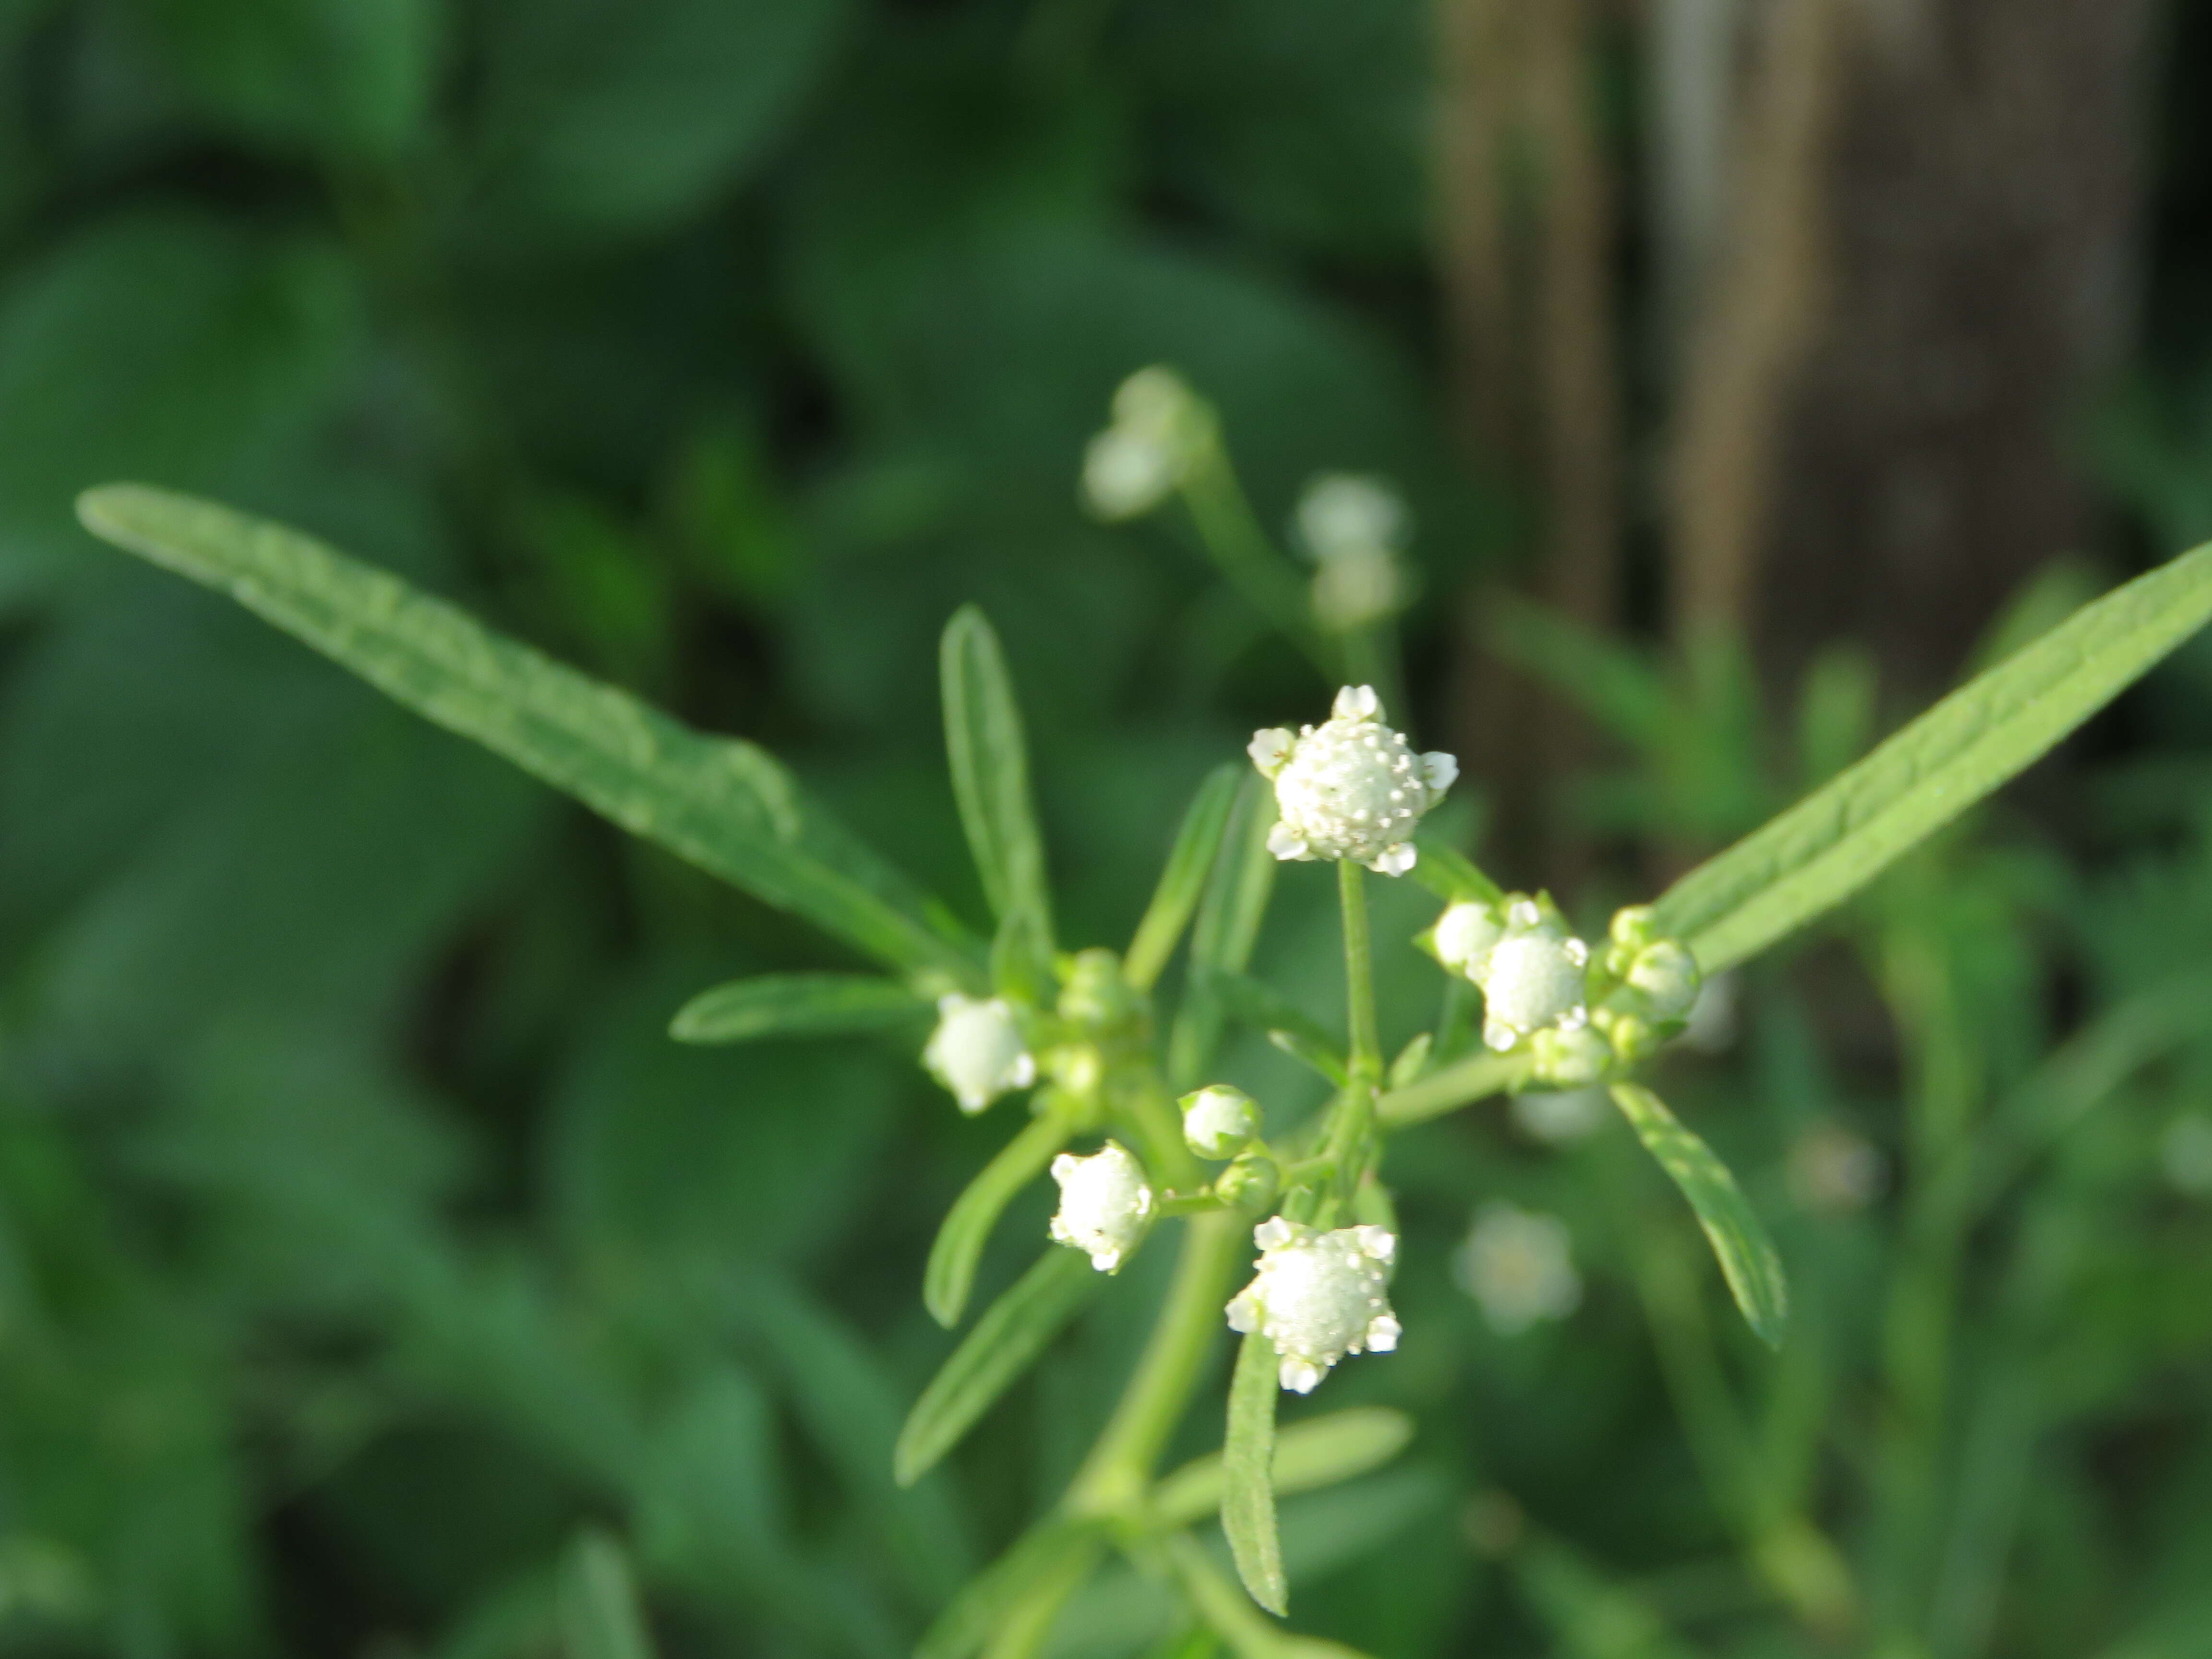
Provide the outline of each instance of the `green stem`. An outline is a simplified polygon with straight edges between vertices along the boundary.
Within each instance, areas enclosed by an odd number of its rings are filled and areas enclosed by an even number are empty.
[[[1207,444],[1182,487],[1182,498],[1207,553],[1231,586],[1259,615],[1311,659],[1326,677],[1337,681],[1343,676],[1340,656],[1315,628],[1308,611],[1305,587],[1294,567],[1279,552],[1261,527],[1217,435]]]
[[[1349,860],[1340,860],[1338,865],[1346,954],[1351,1070],[1354,1082],[1371,1088],[1381,1081],[1382,1068],[1373,987],[1372,952],[1361,866]]]
[[[1533,1064],[1526,1054],[1500,1054],[1483,1052],[1381,1097],[1377,1115],[1385,1130],[1395,1130],[1426,1121],[1486,1097],[1505,1091],[1528,1081]]]
[[[1243,1220],[1233,1213],[1218,1212],[1190,1219],[1176,1273],[1155,1328],[1121,1400],[1069,1492],[1068,1508],[1079,1516],[1129,1514],[1142,1501],[1160,1455],[1188,1406],[1217,1333],[1225,1328],[1223,1312],[1240,1253],[1249,1236]]]

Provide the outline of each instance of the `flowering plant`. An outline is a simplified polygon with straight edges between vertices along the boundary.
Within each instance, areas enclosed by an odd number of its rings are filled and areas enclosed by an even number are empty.
[[[1403,1424],[1370,1411],[1323,1415],[1276,1434],[1279,1392],[1312,1392],[1342,1360],[1398,1346],[1389,1282],[1399,1253],[1385,1156],[1394,1133],[1490,1097],[1601,1087],[1689,1203],[1751,1328],[1778,1345],[1788,1314],[1781,1261],[1727,1169],[1638,1077],[1684,1026],[1702,978],[1734,966],[1824,914],[2066,734],[2212,616],[2212,550],[2190,555],[2107,596],[1949,697],[1799,805],[1587,938],[1547,895],[1510,893],[1421,824],[1455,779],[1450,756],[1419,752],[1386,723],[1391,705],[1364,679],[1345,685],[1323,723],[1256,733],[1249,770],[1227,762],[1198,791],[1127,947],[1068,949],[1058,937],[1017,700],[993,629],[973,607],[954,616],[942,641],[943,690],[951,784],[995,926],[981,939],[826,813],[773,757],[746,742],[702,735],[299,533],[214,505],[136,485],[92,491],[80,510],[94,532],[228,594],[415,708],[766,902],[807,919],[881,965],[878,975],[772,975],[712,988],[678,1012],[674,1033],[687,1042],[736,1041],[781,1030],[851,1033],[934,1016],[922,1062],[965,1112],[1028,1091],[1024,1121],[953,1206],[927,1259],[922,1294],[942,1325],[964,1322],[981,1252],[1013,1195],[1049,1172],[1061,1198],[1036,1263],[975,1321],[914,1408],[896,1449],[899,1480],[917,1480],[965,1437],[1088,1299],[1142,1249],[1176,1249],[1174,1278],[1124,1393],[1056,1509],[953,1600],[922,1646],[930,1659],[1034,1652],[1060,1607],[1114,1549],[1177,1584],[1194,1613],[1241,1653],[1320,1652],[1263,1618],[1288,1607],[1273,1504],[1277,1486],[1322,1485],[1373,1466],[1403,1443]],[[1283,1044],[1330,1080],[1330,1104],[1306,1123],[1282,1123],[1212,1072],[1223,1024],[1274,1006],[1248,969],[1279,863],[1335,863],[1347,993],[1344,1035],[1282,1027]],[[1085,477],[1097,509],[1125,517],[1180,497],[1267,611],[1297,578],[1243,518],[1211,411],[1159,370],[1122,400]],[[1447,992],[1437,1024],[1389,1060],[1378,1043],[1366,884],[1412,877],[1441,901],[1424,939]],[[1470,1244],[1469,1274],[1526,1281],[1516,1308],[1553,1307],[1576,1292],[1550,1237],[1507,1216]],[[1221,1452],[1164,1477],[1158,1468],[1224,1329],[1240,1334]],[[1278,611],[1331,677],[1389,655],[1293,605]],[[1248,1601],[1192,1531],[1218,1510]],[[1387,549],[1400,531],[1371,514],[1367,541]]]

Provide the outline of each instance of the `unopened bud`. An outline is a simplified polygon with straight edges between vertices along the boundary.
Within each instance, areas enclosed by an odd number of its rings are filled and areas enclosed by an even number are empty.
[[[1182,1097],[1184,1138],[1190,1149],[1202,1158],[1215,1161],[1231,1158],[1244,1148],[1260,1130],[1260,1115],[1255,1103],[1243,1091],[1216,1084]]]
[[[1062,1190],[1060,1206],[1049,1226],[1050,1237],[1056,1242],[1085,1250],[1098,1272],[1115,1273],[1140,1240],[1154,1211],[1154,1199],[1138,1160],[1117,1143],[1109,1141],[1098,1153],[1085,1158],[1063,1153],[1055,1158],[1049,1171]]]

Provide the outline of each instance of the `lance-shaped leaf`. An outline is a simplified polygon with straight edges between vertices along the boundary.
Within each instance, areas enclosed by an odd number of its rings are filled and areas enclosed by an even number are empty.
[[[1413,1423],[1402,1413],[1380,1407],[1352,1408],[1304,1420],[1281,1431],[1276,1439],[1272,1467],[1273,1484],[1278,1495],[1321,1488],[1352,1479],[1394,1459],[1411,1440]],[[1220,1507],[1224,1492],[1224,1458],[1217,1454],[1194,1460],[1159,1481],[1153,1496],[1152,1522],[1161,1529],[1177,1529],[1193,1523]]]
[[[1048,963],[1053,933],[1043,852],[1031,799],[1025,738],[1013,690],[996,635],[980,609],[968,605],[954,614],[941,637],[940,667],[948,756],[959,813],[988,901],[1001,925],[1001,936],[1042,952]]]
[[[1255,1601],[1280,1617],[1287,1613],[1287,1584],[1282,1562],[1273,1478],[1280,1360],[1267,1334],[1255,1330],[1243,1339],[1231,1385],[1223,1461],[1222,1523],[1240,1577]]]
[[[750,743],[701,734],[635,699],[484,628],[462,611],[295,531],[203,501],[147,487],[114,484],[86,493],[78,514],[94,534],[228,595],[435,722],[482,744],[641,837],[655,842],[771,904],[793,911],[902,972],[970,985],[978,979],[975,950],[938,908],[805,795],[781,764]]]
[[[654,1650],[640,1605],[627,1554],[617,1540],[595,1528],[580,1534],[564,1555],[559,1574],[556,1601],[561,1647],[565,1659],[653,1659]]]
[[[1209,775],[1184,817],[1158,886],[1129,946],[1125,960],[1125,975],[1131,986],[1148,991],[1158,978],[1199,902],[1236,802],[1243,768],[1226,763]]]
[[[932,1006],[901,982],[873,976],[817,973],[771,975],[727,982],[697,994],[684,1004],[672,1021],[670,1035],[678,1041],[700,1044],[736,1043],[769,1036],[845,1035],[890,1028],[927,1016]]]
[[[912,1484],[950,1451],[1004,1391],[1020,1376],[1103,1281],[1082,1251],[1056,1247],[1050,1249],[987,1310],[928,1385],[907,1419],[895,1450],[895,1474],[902,1485]]]
[[[1207,883],[1193,930],[1190,955],[1194,979],[1180,1006],[1170,1042],[1170,1076],[1177,1089],[1196,1086],[1212,1060],[1224,1018],[1218,995],[1202,982],[1207,969],[1242,972],[1249,962],[1271,894],[1277,861],[1267,848],[1267,837],[1277,817],[1273,787],[1255,774],[1246,777]]]
[[[1075,1120],[1072,1111],[1054,1102],[1029,1124],[992,1159],[962,1193],[939,1228],[925,1270],[924,1304],[939,1323],[949,1328],[957,1324],[965,1307],[981,1253],[1007,1202],[1044,1169],[1073,1135]]]
[[[1342,1087],[1348,1082],[1348,1066],[1337,1039],[1322,1025],[1264,982],[1244,974],[1202,967],[1194,976],[1195,982],[1213,994],[1224,1013],[1230,1018],[1266,1033],[1275,1045]]]
[[[2113,592],[1948,697],[1811,796],[1677,882],[1657,902],[1656,921],[1662,930],[1687,942],[1708,974],[1743,960],[1849,896],[1916,843],[1972,806],[2053,746],[2212,617],[2212,546],[2197,550]]]
[[[1717,1258],[1731,1292],[1752,1329],[1770,1346],[1779,1346],[1788,1319],[1787,1287],[1780,1260],[1763,1226],[1726,1167],[1699,1137],[1682,1125],[1656,1095],[1638,1085],[1614,1085],[1610,1093],[1646,1147],[1689,1202]]]

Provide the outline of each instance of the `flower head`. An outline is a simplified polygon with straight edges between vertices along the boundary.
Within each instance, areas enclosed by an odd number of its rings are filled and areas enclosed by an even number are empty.
[[[1571,1261],[1571,1238],[1565,1225],[1553,1215],[1523,1211],[1503,1202],[1488,1205],[1480,1212],[1454,1261],[1457,1279],[1482,1310],[1486,1320],[1503,1335],[1514,1335],[1541,1321],[1562,1319],[1579,1304],[1583,1285]]]
[[[1224,1085],[1207,1086],[1182,1097],[1184,1138],[1192,1151],[1202,1158],[1216,1161],[1233,1158],[1258,1133],[1261,1120],[1254,1101],[1241,1091]]]
[[[1269,848],[1280,860],[1353,860],[1382,874],[1401,875],[1413,868],[1417,855],[1411,838],[1422,816],[1440,799],[1457,775],[1456,760],[1443,752],[1415,756],[1400,734],[1384,724],[1380,702],[1371,687],[1345,688],[1337,695],[1331,720],[1318,727],[1306,726],[1296,736],[1279,727],[1257,732],[1248,749],[1258,768],[1274,782],[1280,819],[1269,836]]]
[[[953,1095],[963,1112],[979,1113],[1003,1093],[1027,1086],[1036,1079],[1036,1065],[1026,1048],[1012,1006],[1003,999],[974,999],[955,994],[939,999],[939,1022],[925,1050],[924,1063],[933,1077]]]
[[[1255,1227],[1254,1240],[1261,1251],[1253,1280],[1227,1306],[1228,1322],[1238,1333],[1262,1333],[1278,1352],[1281,1387],[1308,1394],[1341,1358],[1365,1351],[1387,1352],[1395,1348],[1401,1330],[1388,1302],[1389,1268],[1395,1253],[1395,1237],[1383,1228],[1364,1225],[1324,1232],[1289,1222],[1279,1215]]]
[[[1296,511],[1296,538],[1318,565],[1311,592],[1315,616],[1326,629],[1340,632],[1371,625],[1404,607],[1408,587],[1399,557],[1406,539],[1408,516],[1402,499],[1384,479],[1364,475],[1328,474],[1313,478],[1302,495]]]
[[[1139,516],[1158,506],[1188,477],[1203,441],[1208,418],[1205,407],[1173,370],[1157,365],[1137,371],[1121,384],[1112,400],[1112,422],[1093,438],[1086,451],[1083,471],[1083,494],[1091,511],[1100,518],[1115,521]]]
[[[1491,1048],[1504,1051],[1538,1030],[1553,1026],[1569,1030],[1586,1024],[1589,952],[1584,942],[1569,934],[1564,921],[1548,902],[1516,895],[1505,903],[1500,937],[1468,972],[1484,993],[1486,1018],[1484,1041]]]
[[[1098,1152],[1085,1158],[1063,1153],[1055,1158],[1049,1170],[1061,1189],[1060,1205],[1050,1224],[1050,1237],[1058,1243],[1086,1251],[1097,1272],[1115,1273],[1141,1238],[1153,1214],[1154,1198],[1138,1159],[1117,1143],[1110,1141]]]

